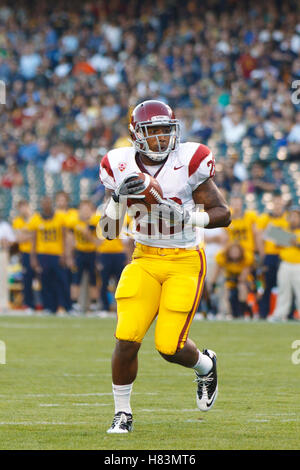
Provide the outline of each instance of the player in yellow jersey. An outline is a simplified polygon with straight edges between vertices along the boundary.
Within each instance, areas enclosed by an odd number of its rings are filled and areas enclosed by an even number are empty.
[[[96,286],[96,251],[99,241],[96,235],[96,227],[100,217],[93,216],[94,208],[91,202],[87,200],[82,200],[79,205],[78,213],[69,219],[66,224],[68,229],[72,234],[73,258],[74,261],[72,295],[73,306],[77,311],[79,308],[78,302],[79,288],[84,271],[88,273],[89,279],[91,307],[97,303],[98,297]]]
[[[262,260],[262,266],[264,281],[264,291],[260,300],[259,301],[259,312],[260,318],[264,319],[268,316],[270,308],[270,303],[271,291],[277,284],[277,273],[280,261],[279,256],[280,249],[274,242],[267,238],[266,231],[269,225],[273,225],[287,230],[289,225],[285,213],[285,204],[281,195],[276,193],[273,197],[272,201],[273,207],[270,213],[265,213],[260,216],[257,221],[258,237],[258,248],[261,260]]]
[[[291,309],[294,295],[295,299],[295,306],[297,311],[300,312],[300,206],[293,206],[288,215],[289,229],[294,235],[291,245],[280,248],[280,264],[277,277],[278,293],[275,311],[270,318],[270,321],[286,320],[287,319]]]
[[[74,218],[76,218],[78,214],[78,209],[69,207],[70,201],[69,194],[61,190],[55,193],[55,213],[64,214],[66,224],[70,222]],[[72,272],[70,263],[68,261],[63,269],[65,270],[65,276],[68,282],[68,289],[65,290],[64,294],[66,298],[64,302],[68,305],[71,304],[71,292],[73,287],[72,284]],[[71,248],[72,244],[72,239],[69,235],[69,231],[66,234],[66,241],[65,245],[66,251],[65,255],[67,260],[71,260],[72,258]]]
[[[71,304],[67,302],[65,292],[70,287],[67,280],[65,268],[66,264],[65,235],[65,218],[63,214],[54,214],[51,198],[44,196],[41,201],[41,212],[33,214],[28,223],[28,230],[32,231],[33,235],[33,240],[31,258],[33,268],[39,273],[42,287],[41,293],[44,309],[53,313],[57,312],[60,307],[67,311],[71,310]]]
[[[77,216],[78,212],[79,211],[75,208],[70,208],[69,203],[69,194],[64,191],[57,191],[55,195],[55,212],[60,212],[67,216],[68,220],[71,220],[72,218]]]
[[[253,259],[251,253],[243,248],[242,245],[236,242],[232,242],[223,250],[219,252],[216,256],[217,267],[214,274],[212,281],[214,285],[220,274],[223,270],[225,279],[225,286],[229,294],[228,296],[231,309],[231,313],[234,318],[244,317],[245,313],[251,313],[246,301],[248,292],[250,287],[251,275],[251,271]]]
[[[23,303],[28,313],[31,313],[35,307],[34,303],[33,286],[32,286],[35,273],[30,262],[30,256],[32,245],[32,236],[27,227],[31,214],[30,204],[25,200],[18,201],[17,207],[18,215],[13,219],[12,224],[13,229],[15,230],[21,256],[21,260],[23,275]]]
[[[232,243],[233,242],[239,243],[252,259],[254,264],[254,255],[256,250],[257,238],[257,232],[256,223],[258,216],[255,211],[243,210],[243,198],[238,195],[233,195],[230,200],[231,215],[232,221],[229,227],[225,228],[228,238],[228,242]]]
[[[257,242],[258,233],[256,225],[256,222],[258,218],[258,214],[252,210],[244,210],[243,204],[244,206],[243,198],[237,194],[233,194],[230,199],[230,205],[232,222],[231,222],[230,226],[224,229],[227,237],[227,243],[236,243],[240,244],[244,251],[247,259],[251,259],[251,272],[255,278],[257,265],[255,253],[257,252]],[[252,287],[255,291],[255,285],[253,282]]]

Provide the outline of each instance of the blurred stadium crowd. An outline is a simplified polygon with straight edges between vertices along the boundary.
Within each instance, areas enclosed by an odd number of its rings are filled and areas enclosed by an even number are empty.
[[[14,220],[21,215],[26,223],[30,213],[36,213],[32,218],[42,217],[47,204],[59,210],[56,194],[67,193],[69,199],[62,211],[72,211],[68,221],[63,217],[65,235],[76,252],[42,253],[63,257],[58,284],[72,286],[73,302],[78,296],[78,275],[75,282],[69,270],[89,271],[98,256],[90,255],[90,261],[79,259],[74,218],[80,225],[82,211],[91,212],[89,221],[84,215],[86,242],[95,246],[86,249],[88,253],[110,253],[93,239],[93,212],[103,199],[104,189],[98,178],[99,161],[110,148],[128,145],[128,117],[133,106],[146,99],[160,99],[172,106],[181,122],[181,139],[200,141],[212,148],[217,163],[215,180],[236,213],[230,230],[207,234],[208,257],[214,268],[210,270],[203,308],[207,315],[221,313],[217,301],[224,293],[222,276],[226,278],[227,312],[237,316],[256,314],[265,319],[270,311],[270,299],[278,283],[276,276],[282,250],[262,237],[270,222],[287,230],[299,230],[296,222],[300,198],[300,90],[300,55],[300,2],[272,0],[264,4],[258,1],[215,0],[205,1],[147,0],[71,2],[57,0],[53,6],[44,0],[28,2],[17,0],[12,8],[10,1],[0,3],[0,78],[6,85],[6,105],[1,105],[0,164],[0,195],[2,220],[14,224],[17,239],[26,232]],[[105,263],[102,256],[97,275],[89,273],[92,287],[102,282],[106,290],[111,273],[105,274]],[[111,247],[112,255],[123,254],[112,266],[116,277],[124,264],[128,246]],[[44,308],[55,312],[59,306],[70,311],[71,294],[48,306],[44,291]],[[300,265],[299,248],[294,241],[291,255],[281,261]],[[294,286],[289,300],[291,313],[298,302]],[[228,242],[241,253],[232,260],[227,252]],[[229,263],[246,264],[240,272],[227,271]],[[110,308],[102,292],[100,308],[106,311]],[[28,214],[23,217],[19,209],[27,204],[19,201],[28,201]],[[43,282],[40,275],[41,291],[52,276],[48,273]],[[35,261],[35,272],[43,273],[41,262]],[[98,302],[96,291],[91,291],[91,299]],[[216,250],[225,250],[222,255],[215,257]],[[91,201],[80,209],[80,201]],[[23,299],[28,308],[33,306]]]

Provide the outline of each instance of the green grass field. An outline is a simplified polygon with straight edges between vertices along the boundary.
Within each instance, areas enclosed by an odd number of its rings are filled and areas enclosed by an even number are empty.
[[[300,366],[292,363],[292,342],[300,337],[300,324],[269,324],[261,322],[217,322],[195,321],[191,329],[190,336],[200,348],[209,347],[218,353],[219,395],[213,409],[205,414],[196,409],[194,371],[165,362],[154,349],[153,328],[149,331],[140,351],[139,372],[132,395],[135,426],[134,432],[126,436],[106,435],[106,429],[110,426],[114,411],[111,390],[110,358],[114,343],[115,320],[91,318],[0,317],[0,340],[5,341],[7,350],[7,363],[0,366],[0,449],[80,449],[133,450],[259,449],[300,449]]]

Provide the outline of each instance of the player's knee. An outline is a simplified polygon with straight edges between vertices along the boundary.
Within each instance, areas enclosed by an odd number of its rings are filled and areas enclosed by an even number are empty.
[[[158,350],[159,353],[167,362],[174,363],[176,362],[176,358],[177,354],[176,352],[173,354],[167,354],[162,352]]]
[[[178,342],[176,341],[171,341],[159,343],[161,342],[157,341],[156,342],[156,349],[162,357],[168,361],[168,362],[172,362],[175,357],[175,356],[178,351]]]
[[[134,357],[138,352],[141,345],[140,343],[133,341],[123,340],[117,339],[116,345],[115,348],[114,355],[120,356],[123,359],[130,359]]]
[[[172,362],[174,355],[182,348],[178,330],[172,330],[171,325],[162,328],[157,324],[155,335],[155,345],[156,349],[164,358],[170,362]]]

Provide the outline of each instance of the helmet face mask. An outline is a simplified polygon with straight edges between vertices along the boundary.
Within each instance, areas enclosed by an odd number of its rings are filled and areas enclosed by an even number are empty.
[[[179,122],[175,117],[173,112],[169,106],[161,102],[149,100],[138,105],[134,110],[132,114],[131,123],[129,127],[130,132],[134,146],[138,152],[157,162],[165,160],[171,151],[174,151],[178,147],[180,134],[180,127]],[[155,133],[155,129],[161,132]]]
[[[137,125],[136,131],[136,138],[134,144],[138,152],[145,154],[146,156],[155,161],[162,161],[168,156],[170,152],[176,149],[178,145],[179,127],[179,123],[162,124],[161,126],[156,123],[154,124],[149,124],[149,122],[142,122]],[[158,128],[164,130],[164,128],[169,128],[169,132],[165,132],[157,133],[153,134],[149,133],[149,128]],[[161,142],[161,138],[167,138],[167,145]],[[155,139],[156,141],[155,150],[152,150],[153,146],[154,145],[150,143]]]

